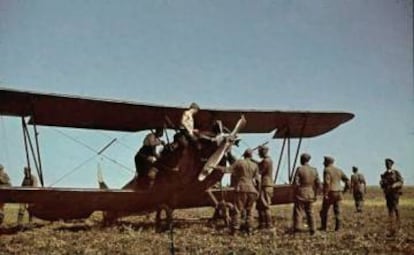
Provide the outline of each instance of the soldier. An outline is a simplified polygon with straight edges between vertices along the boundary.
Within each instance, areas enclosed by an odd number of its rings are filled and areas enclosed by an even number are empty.
[[[187,137],[188,138],[193,141],[197,140],[198,129],[194,129],[194,115],[196,115],[200,109],[198,105],[196,103],[192,103],[189,108],[188,110],[184,111],[184,112],[181,119],[181,127],[183,131]]]
[[[261,176],[261,187],[259,197],[257,204],[257,208],[259,217],[259,228],[264,228],[271,229],[273,226],[271,214],[270,210],[271,200],[273,196],[273,185],[272,178],[273,168],[273,164],[272,160],[268,154],[269,149],[265,146],[259,146],[259,155],[262,160],[259,164],[259,172]]]
[[[308,164],[311,158],[309,154],[305,153],[302,154],[300,159],[301,163],[301,166],[297,168],[294,180],[294,185],[296,186],[295,197],[295,201],[293,215],[293,228],[294,232],[299,232],[302,218],[301,212],[305,211],[307,222],[311,236],[315,234],[314,220],[313,215],[312,205],[316,200],[317,191],[320,189],[321,183],[316,169]]]
[[[321,222],[321,226],[320,230],[326,231],[327,225],[327,218],[329,209],[332,204],[335,216],[335,231],[337,231],[341,228],[340,209],[340,202],[342,199],[342,189],[340,183],[342,180],[345,184],[345,192],[349,187],[349,180],[346,176],[341,169],[337,168],[333,165],[334,161],[332,157],[325,156],[323,164],[325,165],[323,176],[324,180],[323,183],[323,197],[322,208],[320,212]]]
[[[7,187],[11,186],[10,179],[8,175],[5,171],[3,165],[0,164],[0,187]],[[4,219],[4,203],[0,203],[0,223],[1,225]]]
[[[148,177],[149,181],[149,189],[153,186],[155,179],[156,175],[158,171],[153,165],[157,160],[159,156],[156,150],[156,147],[165,143],[159,138],[162,137],[163,132],[163,128],[156,128],[155,134],[152,132],[146,136],[143,142],[142,146],[135,156],[134,161],[135,159],[135,164],[137,173],[139,178],[144,177]]]
[[[37,182],[37,178],[33,175],[32,176],[31,171],[29,167],[24,167],[24,177],[21,186],[24,187],[36,187],[38,186]],[[21,226],[22,221],[26,210],[28,205],[26,204],[20,204],[17,221],[18,226]],[[30,224],[32,220],[32,216],[29,211],[29,222]]]
[[[252,155],[253,151],[251,149],[247,149],[243,154],[244,158],[236,161],[231,165],[229,170],[220,166],[215,167],[218,169],[231,172],[231,178],[233,182],[233,186],[235,190],[235,194],[233,203],[235,207],[231,214],[231,234],[235,234],[240,228],[240,222],[244,216],[245,219],[246,229],[249,234],[252,230],[253,217],[252,212],[258,196],[258,192],[256,188],[256,183],[259,183],[259,171],[258,166],[252,159]]]
[[[366,194],[366,182],[364,177],[362,173],[358,173],[358,169],[355,165],[352,168],[353,173],[351,177],[351,187],[350,187],[355,203],[356,211],[358,212],[362,212],[363,205],[364,201],[364,194]]]
[[[385,161],[386,170],[382,175],[381,173],[381,178],[380,185],[383,190],[385,197],[388,210],[389,220],[389,225],[390,235],[394,235],[395,231],[393,220],[393,214],[395,214],[396,224],[397,229],[398,229],[400,221],[398,203],[399,205],[399,198],[402,193],[401,191],[403,184],[403,179],[398,170],[392,169],[394,162],[392,159],[387,158]]]

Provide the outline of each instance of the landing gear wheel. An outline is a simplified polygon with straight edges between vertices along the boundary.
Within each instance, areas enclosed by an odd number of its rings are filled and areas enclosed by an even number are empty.
[[[166,231],[170,229],[172,223],[173,217],[172,212],[173,214],[173,209],[171,209],[168,205],[162,204],[164,205],[160,205],[156,213],[156,232],[162,232]]]

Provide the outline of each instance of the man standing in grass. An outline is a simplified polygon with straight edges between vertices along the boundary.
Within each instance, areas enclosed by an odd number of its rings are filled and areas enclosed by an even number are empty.
[[[358,172],[358,168],[354,165],[352,168],[353,173],[351,177],[351,192],[352,192],[355,203],[356,211],[360,213],[362,211],[364,199],[364,194],[366,194],[366,182],[364,177],[363,174],[362,174]]]
[[[10,179],[8,175],[5,171],[3,165],[0,164],[0,187],[6,187],[11,186]],[[4,203],[0,203],[0,223],[1,225],[4,219],[4,210],[3,212],[4,207]]]
[[[303,210],[305,212],[309,229],[311,235],[315,234],[314,220],[312,206],[316,199],[317,192],[320,188],[321,183],[320,182],[318,174],[317,169],[309,165],[311,157],[308,153],[303,153],[300,158],[301,164],[297,169],[294,180],[294,184],[296,188],[295,193],[295,202],[293,212],[293,232],[300,232],[300,227],[302,215]]]
[[[23,178],[21,186],[24,187],[36,187],[38,186],[37,182],[37,178],[32,174],[31,173],[31,169],[28,167],[24,167],[24,178]],[[19,211],[18,210],[17,225],[20,226],[21,226],[23,220],[24,214],[27,209],[28,205],[26,204],[20,204]],[[32,216],[29,211],[29,222],[30,224],[32,220]]]
[[[327,222],[328,212],[331,205],[333,205],[334,212],[335,216],[335,231],[337,231],[341,228],[340,203],[343,197],[342,192],[341,181],[345,183],[345,190],[349,189],[349,180],[342,170],[334,166],[334,158],[325,155],[324,160],[324,166],[325,166],[323,174],[323,199],[322,208],[320,212],[321,220],[321,226],[320,230],[326,231],[327,226]]]
[[[392,169],[394,162],[392,159],[387,158],[385,161],[386,170],[381,176],[380,185],[384,192],[386,203],[388,209],[389,219],[389,225],[390,235],[394,235],[397,228],[398,230],[400,221],[399,212],[399,198],[402,193],[401,191],[403,184],[403,179],[398,170]],[[393,215],[395,215],[395,225],[394,223],[394,219]]]

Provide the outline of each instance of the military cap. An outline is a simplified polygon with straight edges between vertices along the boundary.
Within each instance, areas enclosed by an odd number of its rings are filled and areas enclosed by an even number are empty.
[[[253,151],[253,150],[249,148],[245,150],[243,154],[244,157],[247,158],[252,157]]]
[[[200,107],[198,105],[198,103],[197,105],[194,101],[192,104],[191,102],[190,108],[200,110]]]
[[[358,167],[354,166],[352,166],[352,168],[353,172],[357,172],[358,171]]]
[[[267,152],[269,149],[268,147],[264,145],[260,145],[258,148],[259,151]]]
[[[394,164],[394,161],[392,159],[388,158],[386,158],[385,161],[385,163],[390,164]]]
[[[302,154],[301,155],[301,160],[309,161],[311,158],[311,157],[308,153],[304,153]]]
[[[0,165],[0,170],[3,170],[4,168],[4,167],[1,163]]]
[[[324,156],[324,162],[328,163],[329,164],[334,162],[334,158],[329,156]]]

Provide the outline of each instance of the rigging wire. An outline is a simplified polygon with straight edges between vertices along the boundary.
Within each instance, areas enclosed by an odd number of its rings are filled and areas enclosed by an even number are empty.
[[[61,177],[55,181],[53,183],[48,186],[51,187],[63,180],[65,178],[72,174],[88,163],[92,160],[96,158],[99,155],[93,155],[93,156],[87,159],[72,169],[66,173]]]
[[[65,133],[61,131],[56,129],[51,129],[57,132],[71,140],[83,146],[96,154],[95,156],[99,155],[103,157],[113,163],[117,165],[122,169],[129,172],[134,173],[135,171],[121,163],[114,159],[104,154],[103,155],[103,151],[107,149],[110,145],[114,143],[114,139],[102,149],[98,151],[87,144]]]

